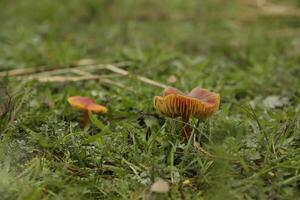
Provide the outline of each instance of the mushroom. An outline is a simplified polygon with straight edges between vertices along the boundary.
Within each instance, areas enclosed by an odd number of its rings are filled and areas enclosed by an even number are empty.
[[[220,100],[220,95],[217,93],[211,92],[205,89],[201,88],[194,88],[190,93],[186,94],[177,89],[172,87],[167,87],[164,91],[162,96],[154,96],[154,105],[157,111],[163,115],[172,118],[177,117],[181,117],[183,123],[181,132],[182,138],[189,139],[191,132],[191,130],[188,124],[190,117],[194,117],[200,119],[205,119],[209,117],[219,108]]]
[[[83,111],[82,124],[83,128],[84,126],[85,128],[89,121],[88,111],[89,113],[89,111],[97,113],[105,113],[107,112],[107,108],[103,106],[96,103],[95,102],[95,101],[87,97],[77,96],[72,96],[68,98],[68,101],[71,106],[76,109]]]

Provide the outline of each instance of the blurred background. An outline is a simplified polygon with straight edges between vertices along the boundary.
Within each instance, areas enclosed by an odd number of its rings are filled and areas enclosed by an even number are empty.
[[[300,42],[299,36],[300,14],[299,2],[295,0],[278,1],[274,0],[237,0],[229,1],[215,0],[205,1],[183,0],[168,0],[164,1],[156,0],[149,1],[145,0],[67,0],[63,1],[43,0],[39,1],[29,0],[0,0],[0,69],[4,70],[17,67],[62,64],[67,65],[76,60],[87,57],[92,57],[108,62],[127,59],[142,60],[152,56],[173,57],[175,53],[193,56],[196,60],[203,57],[218,56],[222,59],[230,58],[231,62],[236,62],[244,67],[252,65],[253,59],[260,60],[269,60],[283,55],[288,57],[299,54]]]
[[[188,197],[216,196],[215,199],[296,199],[299,195],[299,169],[300,53],[300,0],[292,0],[133,0],[0,0],[0,71],[47,67],[66,68],[83,59],[91,59],[98,63],[127,63],[121,68],[134,75],[130,77],[113,76],[110,82],[82,81],[50,83],[44,84],[30,79],[30,75],[22,77],[6,77],[4,72],[0,78],[0,194],[7,194],[7,199],[40,199],[40,194],[58,199],[82,199],[99,197],[115,199],[128,199],[136,194],[144,193],[156,177],[162,177],[173,183],[169,198],[180,199],[185,193]],[[199,86],[221,94],[221,108],[211,119],[200,125],[201,133],[209,135],[209,142],[203,140],[204,153],[191,144],[186,145],[176,136],[174,127],[170,120],[157,115],[153,106],[153,96],[161,94],[162,88],[138,80],[138,76],[143,76],[167,85],[186,91]],[[67,96],[81,95],[91,97],[109,108],[109,116],[97,117],[112,130],[111,134],[102,136],[98,128],[91,126],[89,130],[82,130],[76,121],[78,117],[67,103]],[[190,187],[181,186],[185,180],[191,180]],[[100,69],[99,73],[111,75],[111,71]],[[111,168],[97,169],[107,163]],[[142,169],[137,174],[132,166]],[[146,138],[151,131],[155,137]],[[230,190],[232,196],[223,197]],[[93,139],[87,144],[87,137]],[[43,75],[36,73],[37,79]],[[168,153],[173,160],[169,162]]]
[[[245,87],[239,85],[241,93],[247,92],[242,90],[251,88],[255,90],[263,84],[268,90],[295,85],[293,79],[299,75],[300,29],[300,3],[295,0],[278,1],[274,0],[237,0],[229,1],[215,0],[205,1],[183,0],[168,0],[164,1],[156,0],[127,0],[123,1],[109,0],[69,0],[63,1],[43,0],[39,1],[29,0],[1,0],[0,5],[0,70],[53,65],[67,66],[80,59],[91,58],[96,59],[101,63],[108,63],[122,61],[131,61],[128,70],[166,82],[170,76],[175,76],[176,80],[182,79],[180,83],[185,89],[193,85],[222,87],[225,80],[229,84],[245,83]],[[185,81],[186,77],[193,83],[189,86]],[[249,78],[248,73],[254,75]],[[200,73],[194,77],[195,72]]]

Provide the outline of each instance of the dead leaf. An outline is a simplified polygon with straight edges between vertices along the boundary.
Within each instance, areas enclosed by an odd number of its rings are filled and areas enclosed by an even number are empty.
[[[167,193],[168,192],[170,188],[169,183],[162,179],[158,179],[157,181],[153,183],[150,190],[151,190],[151,192],[163,193]]]

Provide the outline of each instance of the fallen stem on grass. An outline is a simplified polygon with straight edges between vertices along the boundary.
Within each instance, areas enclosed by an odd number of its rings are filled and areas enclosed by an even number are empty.
[[[28,75],[41,72],[49,71],[53,71],[58,70],[63,68],[60,66],[53,67],[49,68],[49,67],[42,66],[40,67],[31,68],[21,69],[15,69],[7,71],[4,71],[0,72],[0,77],[4,77],[7,76],[11,77],[16,76]]]
[[[121,85],[109,79],[103,75],[94,75],[90,72],[84,71],[86,70],[105,69],[113,72],[121,76],[131,76],[135,77],[142,82],[154,86],[162,88],[169,87],[164,84],[150,79],[146,77],[133,74],[131,74],[126,70],[120,68],[120,67],[128,65],[128,62],[124,62],[113,64],[95,64],[93,60],[88,59],[87,61],[83,62],[77,61],[74,66],[66,67],[59,67],[61,66],[51,68],[47,67],[41,67],[21,69],[16,69],[4,72],[0,72],[0,77],[11,76],[9,77],[20,76],[24,76],[31,80],[36,80],[40,82],[71,82],[89,80],[99,80],[102,82],[119,86]],[[66,73],[74,73],[80,76],[62,76],[58,74],[64,74]]]
[[[89,62],[85,61],[84,62],[82,61],[87,59],[83,59],[76,62],[72,65],[67,67],[57,66],[51,67],[43,66],[18,69],[14,69],[0,72],[0,77],[4,77],[6,76],[10,77],[19,76],[23,76],[35,74],[48,76],[54,74],[65,73],[70,72],[70,70],[78,68],[79,69],[83,68],[87,70],[96,69],[106,69],[106,64],[98,64],[93,60],[89,59]],[[129,64],[129,62],[121,62],[119,63],[110,64],[108,65],[113,65],[117,67],[121,67],[125,66]]]
[[[24,79],[31,80],[36,80],[40,82],[73,82],[80,81],[91,80],[95,80],[106,81],[108,77],[109,78],[114,77],[119,77],[115,75],[101,75],[103,76],[95,75],[86,75],[84,76],[57,76],[43,77],[33,76],[27,77]],[[25,78],[20,78],[23,79]]]
[[[158,82],[150,79],[146,77],[137,75],[132,75],[135,76],[136,76],[138,80],[139,80],[150,85],[156,86],[162,88],[167,88],[168,86],[164,84]],[[106,65],[106,69],[121,75],[128,76],[131,74],[127,71],[123,69],[120,69],[120,68],[113,65]]]

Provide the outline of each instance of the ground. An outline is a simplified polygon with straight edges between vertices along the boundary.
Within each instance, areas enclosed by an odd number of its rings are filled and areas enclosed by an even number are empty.
[[[219,0],[203,1],[181,0],[129,0],[125,1],[107,0],[69,0],[63,1],[43,0],[39,1],[29,0],[16,1],[2,0],[0,4],[0,71],[46,66],[70,67],[78,60],[92,59],[99,63],[126,63],[122,68],[134,75],[123,77],[111,77],[111,83],[94,80],[70,82],[45,83],[20,77],[1,77],[0,114],[0,191],[1,199],[150,199],[299,199],[300,193],[300,64],[300,5],[296,0],[282,1],[255,1],[245,0],[223,1]],[[163,117],[156,112],[153,106],[153,96],[161,94],[162,88],[142,82],[136,76],[144,76],[187,92],[195,87],[203,87],[221,94],[220,110],[207,120],[191,120],[191,125],[195,126],[193,139],[185,143],[180,137],[180,120]],[[92,115],[92,123],[84,130],[79,123],[80,114],[69,106],[67,98],[73,95],[89,96],[110,109],[106,115]],[[150,185],[160,178],[170,183],[170,192],[161,194],[150,193]]]

